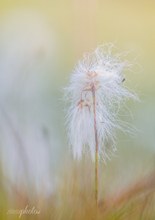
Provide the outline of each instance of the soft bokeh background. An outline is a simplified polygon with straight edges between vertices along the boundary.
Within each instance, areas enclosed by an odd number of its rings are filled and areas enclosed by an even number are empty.
[[[118,133],[118,152],[101,172],[103,176],[104,186],[108,193],[129,184],[136,178],[146,173],[153,168],[155,160],[155,46],[155,1],[149,0],[120,0],[116,1],[108,0],[68,0],[64,1],[36,0],[0,0],[0,147],[1,179],[5,181],[4,188],[10,191],[12,185],[21,188],[33,187],[29,190],[30,194],[37,194],[48,195],[55,192],[57,186],[61,181],[63,171],[68,171],[67,163],[71,163],[65,128],[64,112],[63,89],[68,83],[69,78],[76,62],[80,59],[84,52],[92,51],[98,45],[111,42],[122,51],[130,51],[128,58],[133,64],[132,72],[127,73],[125,84],[137,93],[141,101],[137,103],[129,102],[126,107],[126,114],[122,113],[122,119],[125,118],[135,129],[131,135]],[[102,193],[102,183],[99,189]]]

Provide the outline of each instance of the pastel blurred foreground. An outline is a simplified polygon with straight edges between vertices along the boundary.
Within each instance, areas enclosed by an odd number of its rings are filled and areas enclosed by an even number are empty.
[[[85,164],[86,160],[71,167],[67,165],[64,169],[61,179],[55,192],[51,196],[45,197],[44,192],[35,197],[33,194],[33,189],[24,188],[24,186],[18,187],[11,185],[10,193],[6,192],[3,185],[9,184],[1,172],[0,189],[0,220],[13,219],[32,219],[71,220],[92,220],[100,219],[113,220],[111,219],[128,220],[132,219],[139,220],[151,220],[155,219],[155,172],[138,179],[129,186],[122,189],[118,189],[110,195],[104,189],[102,193],[104,185],[100,185],[101,198],[100,199],[98,208],[96,209],[94,197],[94,192],[92,191],[93,183],[93,177],[90,172],[90,169],[94,167],[89,163],[89,167]]]

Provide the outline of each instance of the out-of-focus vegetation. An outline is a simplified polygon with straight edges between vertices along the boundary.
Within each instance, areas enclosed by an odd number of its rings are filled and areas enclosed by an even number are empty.
[[[155,102],[154,98],[155,90],[155,64],[154,60],[155,50],[155,30],[154,26],[155,20],[155,2],[150,0],[135,1],[123,0],[114,1],[110,0],[92,0],[88,1],[76,0],[57,1],[41,0],[20,0],[0,1],[0,219],[19,219],[19,214],[9,214],[8,211],[12,209],[17,210],[23,209],[27,206],[30,208],[34,207],[41,211],[39,215],[23,215],[21,219],[64,219],[68,220],[85,219],[134,219],[151,220],[155,219],[155,179],[154,174],[155,136]],[[132,71],[127,73],[125,84],[138,93],[141,101],[137,103],[127,103],[124,111],[120,113],[120,118],[128,121],[131,127],[135,127],[131,135],[119,133],[117,144],[118,150],[116,156],[105,165],[100,165],[99,206],[97,211],[94,202],[94,165],[90,160],[89,156],[78,162],[72,161],[66,137],[63,89],[68,83],[70,74],[79,58],[86,52],[92,50],[98,45],[112,42],[122,51],[129,51],[127,57],[133,65]]]

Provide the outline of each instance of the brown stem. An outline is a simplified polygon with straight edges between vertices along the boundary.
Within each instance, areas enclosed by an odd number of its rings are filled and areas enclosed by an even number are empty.
[[[96,115],[96,101],[95,88],[93,84],[92,89],[93,106],[94,122],[94,126],[95,138],[95,197],[96,205],[98,205],[98,135],[97,130]]]

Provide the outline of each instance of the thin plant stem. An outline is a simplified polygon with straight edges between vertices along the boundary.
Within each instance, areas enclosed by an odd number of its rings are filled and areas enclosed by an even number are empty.
[[[94,126],[95,140],[95,200],[97,206],[98,204],[98,134],[97,130],[96,115],[96,97],[94,84],[92,87],[92,91],[93,105],[94,122]]]

